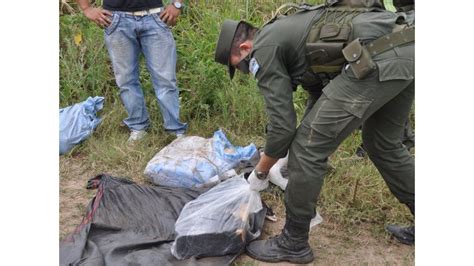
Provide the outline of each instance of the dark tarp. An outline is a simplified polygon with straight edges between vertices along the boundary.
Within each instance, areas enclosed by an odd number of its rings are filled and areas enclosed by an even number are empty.
[[[88,189],[97,189],[97,193],[90,203],[83,221],[73,234],[63,240],[60,246],[60,265],[226,265],[231,263],[239,254],[217,257],[195,258],[179,261],[172,255],[170,249],[175,236],[174,225],[184,205],[198,196],[202,191],[179,188],[172,188],[149,185],[139,185],[126,179],[112,177],[107,175],[100,175],[88,181]]]

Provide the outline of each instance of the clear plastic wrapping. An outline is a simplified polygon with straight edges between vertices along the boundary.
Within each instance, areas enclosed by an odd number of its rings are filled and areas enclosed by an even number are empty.
[[[243,160],[249,160],[257,152],[254,143],[244,147],[233,146],[227,139],[222,131],[218,130],[214,134],[212,138],[208,139],[196,136],[189,136],[177,139],[164,148],[153,157],[146,166],[145,173],[153,183],[163,186],[192,188],[201,187],[215,183],[228,177],[226,172],[235,167]]]
[[[242,175],[238,175],[231,178],[219,184],[192,201],[187,203],[183,209],[175,225],[176,238],[171,250],[172,254],[179,259],[184,259],[192,257],[220,256],[230,254],[236,254],[243,250],[247,243],[259,237],[263,225],[266,209],[262,207],[261,199],[258,192],[250,190],[249,185]]]

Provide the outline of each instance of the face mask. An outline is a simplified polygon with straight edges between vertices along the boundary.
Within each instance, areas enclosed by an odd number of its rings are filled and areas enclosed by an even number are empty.
[[[238,69],[243,73],[246,74],[250,73],[249,72],[249,63],[251,59],[250,54],[249,54],[243,59],[242,59],[236,67]]]

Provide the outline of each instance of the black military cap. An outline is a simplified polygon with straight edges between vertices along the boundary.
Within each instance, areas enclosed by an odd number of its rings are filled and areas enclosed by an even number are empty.
[[[230,79],[232,79],[234,75],[235,71],[235,67],[230,64],[230,59],[232,43],[238,26],[242,21],[225,20],[222,25],[219,38],[217,44],[215,54],[215,61],[224,65],[228,65],[229,71]]]

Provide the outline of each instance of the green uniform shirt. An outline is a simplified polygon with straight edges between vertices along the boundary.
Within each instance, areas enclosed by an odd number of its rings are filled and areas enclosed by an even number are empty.
[[[264,97],[269,121],[267,128],[266,145],[264,151],[266,155],[275,158],[281,158],[285,156],[287,152],[296,131],[296,114],[293,103],[293,88],[297,86],[299,78],[303,75],[306,70],[305,49],[305,40],[315,16],[320,17],[323,12],[319,10],[317,11],[300,13],[279,19],[272,23],[267,25],[258,31],[254,39],[254,44],[252,52],[252,56],[257,62],[259,68],[255,76],[258,85]]]
[[[285,156],[293,139],[297,124],[296,114],[293,103],[293,92],[307,68],[305,53],[305,44],[306,38],[312,25],[323,16],[325,8],[313,11],[303,12],[281,18],[272,23],[265,26],[257,32],[253,42],[252,58],[256,60],[257,66],[255,76],[259,88],[264,96],[267,114],[269,118],[269,124],[267,128],[266,144],[264,150],[265,154],[274,158],[281,158]],[[391,32],[398,16],[391,12],[379,12],[362,13],[353,19],[353,33],[355,37],[360,37],[362,41],[370,41]]]

